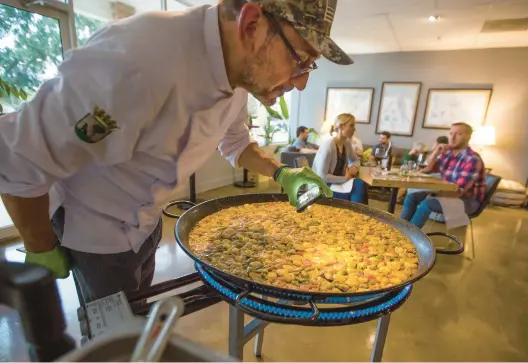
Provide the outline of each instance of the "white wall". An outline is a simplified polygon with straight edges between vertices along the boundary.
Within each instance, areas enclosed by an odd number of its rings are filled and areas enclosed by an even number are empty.
[[[339,66],[323,60],[318,63],[319,69],[311,73],[307,88],[293,99],[293,109],[298,109],[296,123],[320,129],[324,120],[326,89],[333,86],[337,87],[353,86],[374,87],[375,91],[370,124],[357,124],[357,134],[364,143],[373,144],[379,137],[375,133],[382,82],[387,81],[408,81],[422,82],[422,86],[414,128],[414,137],[393,136],[393,144],[403,147],[410,147],[414,141],[421,140],[431,144],[436,137],[447,134],[446,130],[422,129],[422,122],[429,88],[468,88],[493,87],[493,92],[488,111],[486,125],[495,125],[497,145],[484,150],[483,155],[486,166],[493,168],[492,172],[500,175],[504,178],[516,180],[524,184],[528,177],[528,48],[506,48],[496,49],[425,52],[408,52],[362,55],[353,56],[355,64],[351,66]]]

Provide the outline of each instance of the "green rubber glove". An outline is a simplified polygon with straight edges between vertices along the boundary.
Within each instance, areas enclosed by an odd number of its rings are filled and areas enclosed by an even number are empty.
[[[299,188],[303,185],[308,184],[316,185],[321,189],[323,196],[332,197],[333,193],[325,181],[320,178],[313,170],[307,167],[294,169],[288,168],[282,168],[279,172],[275,180],[280,183],[283,188],[288,195],[290,204],[297,208],[298,204],[298,198],[297,196]]]
[[[53,273],[56,278],[67,278],[69,275],[70,266],[70,262],[67,253],[58,244],[53,250],[46,252],[39,253],[35,253],[27,251],[26,255],[25,262],[28,263],[39,265],[49,270]]]

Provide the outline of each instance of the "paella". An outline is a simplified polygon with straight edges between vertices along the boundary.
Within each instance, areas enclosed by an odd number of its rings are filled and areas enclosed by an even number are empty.
[[[368,216],[351,210],[316,204],[303,213],[298,213],[286,202],[262,202],[242,205],[223,209],[200,220],[190,233],[189,245],[194,254],[205,262],[226,273],[275,287],[315,292],[359,292],[377,290],[397,285],[411,278],[417,273],[419,264],[418,252],[412,242],[397,229]]]

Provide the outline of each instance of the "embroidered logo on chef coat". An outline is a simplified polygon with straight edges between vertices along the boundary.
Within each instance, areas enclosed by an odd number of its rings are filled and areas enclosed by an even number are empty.
[[[89,113],[76,123],[75,130],[76,135],[83,141],[90,143],[97,143],[103,139],[115,130],[119,128],[117,122],[111,118],[111,116],[102,109],[95,105],[93,113]]]

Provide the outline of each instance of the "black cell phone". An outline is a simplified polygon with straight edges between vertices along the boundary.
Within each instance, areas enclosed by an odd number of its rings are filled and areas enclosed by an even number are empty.
[[[314,186],[306,192],[298,197],[298,201],[299,201],[296,212],[301,212],[303,211],[310,206],[319,199],[322,195],[321,190],[318,186]]]

